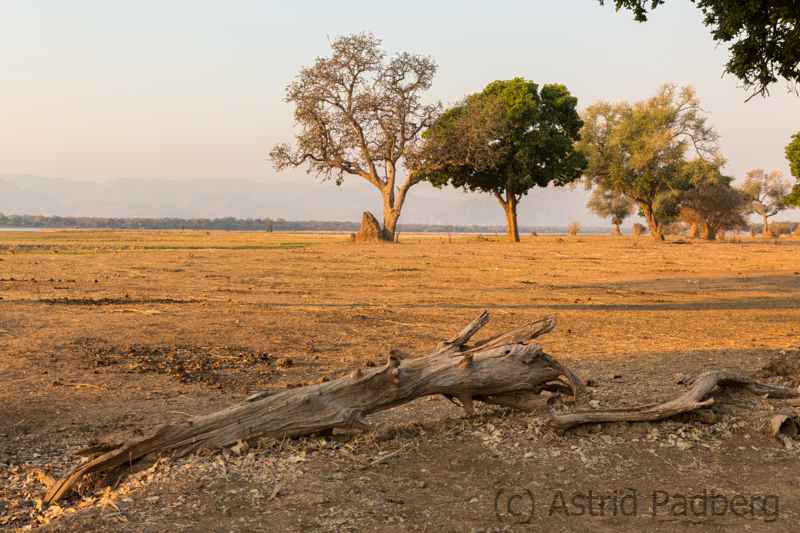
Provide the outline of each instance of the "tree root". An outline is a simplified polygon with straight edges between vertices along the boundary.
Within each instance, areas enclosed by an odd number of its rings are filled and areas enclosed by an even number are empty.
[[[665,403],[632,408],[585,410],[562,413],[553,413],[551,417],[555,426],[560,429],[566,429],[586,423],[654,421],[697,410],[708,411],[703,409],[714,404],[714,398],[707,398],[716,387],[736,387],[745,389],[756,395],[782,399],[796,398],[800,397],[800,392],[788,388],[766,384],[727,370],[706,371],[697,378],[689,391],[678,397]],[[784,423],[787,427],[790,423],[783,420],[778,425],[779,429]],[[713,420],[713,412],[710,419]]]

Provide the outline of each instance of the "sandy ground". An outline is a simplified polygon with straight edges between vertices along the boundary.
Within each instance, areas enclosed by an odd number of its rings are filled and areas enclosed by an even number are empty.
[[[400,245],[350,245],[344,235],[204,233],[56,232],[30,234],[0,234],[0,531],[35,528],[45,531],[698,531],[800,531],[800,486],[797,480],[799,440],[767,438],[745,420],[722,413],[711,426],[685,415],[657,423],[589,425],[564,432],[552,431],[545,417],[483,406],[472,418],[444,398],[424,398],[374,417],[399,429],[394,440],[380,442],[356,431],[336,431],[333,436],[275,442],[179,459],[152,457],[102,478],[87,479],[78,494],[50,509],[40,503],[48,485],[84,460],[70,453],[94,441],[127,437],[163,423],[179,423],[239,402],[253,392],[297,386],[384,362],[391,348],[419,354],[454,334],[486,308],[492,317],[481,335],[493,335],[555,312],[559,316],[556,330],[540,339],[541,345],[590,385],[587,398],[606,408],[667,399],[686,390],[675,376],[723,368],[795,388],[796,379],[771,376],[761,368],[775,356],[800,350],[800,241],[738,238],[725,243],[656,243],[648,237],[543,236],[516,245],[423,235],[402,235]],[[797,409],[738,392],[720,392],[719,398],[755,409]],[[569,398],[553,398],[554,409],[573,408]]]

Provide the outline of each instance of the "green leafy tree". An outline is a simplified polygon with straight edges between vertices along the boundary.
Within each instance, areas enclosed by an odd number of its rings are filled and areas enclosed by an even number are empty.
[[[749,207],[749,197],[740,190],[732,187],[734,178],[722,175],[718,166],[697,159],[685,164],[684,173],[692,188],[683,192],[680,199],[680,213],[677,219],[691,225],[690,234],[708,240],[723,237],[727,231],[748,229],[747,215]]]
[[[595,189],[586,206],[592,212],[602,218],[610,218],[615,227],[614,235],[621,235],[620,226],[625,219],[633,215],[634,211],[635,202],[629,198],[613,190],[605,190],[599,188]]]
[[[584,173],[584,184],[587,189],[611,190],[626,196],[638,204],[654,239],[665,240],[660,228],[665,223],[674,220],[678,213],[681,193],[692,187],[683,171],[688,153],[721,167],[723,160],[719,154],[718,135],[707,122],[693,87],[679,88],[674,84],[664,84],[651,98],[633,103],[623,102],[613,104],[603,101],[593,104],[581,114],[585,124],[577,147],[587,156],[589,166]]]
[[[762,215],[763,221],[763,237],[771,237],[767,219],[791,207],[782,200],[788,195],[791,185],[779,170],[774,170],[768,173],[759,168],[748,171],[741,189],[750,199],[750,213]]]
[[[409,189],[424,179],[425,174],[420,168],[409,164],[409,157],[418,147],[421,133],[432,124],[442,111],[440,103],[424,104],[420,96],[431,87],[436,68],[433,58],[404,53],[387,60],[378,40],[370,32],[336,37],[331,44],[332,56],[318,58],[313,66],[303,68],[293,83],[288,86],[285,101],[295,105],[294,118],[301,131],[297,136],[296,149],[288,144],[276,144],[270,154],[275,168],[279,171],[308,164],[308,172],[341,185],[347,175],[357,176],[366,180],[380,190],[383,200],[383,238],[393,242],[397,223]],[[406,180],[401,183],[404,164],[407,171]]]
[[[791,175],[795,178],[796,182],[791,191],[783,200],[784,204],[800,207],[800,132],[792,136],[792,140],[785,148],[786,158],[789,162]],[[800,225],[795,232],[795,236],[800,237]]]
[[[731,56],[725,67],[725,72],[732,74],[740,80],[746,90],[755,89],[751,96],[768,94],[768,86],[778,81],[779,76],[785,79],[795,88],[800,78],[800,5],[797,0],[692,0],[705,15],[704,24],[711,28],[712,37],[721,43],[732,43],[729,48]],[[633,12],[635,20],[642,22],[647,20],[648,3],[651,10],[664,3],[664,0],[614,0],[617,9],[626,8]]]
[[[430,173],[427,178],[434,186],[440,187],[449,184],[456,188],[494,194],[506,213],[508,242],[519,242],[517,207],[522,197],[534,187],[545,187],[552,183],[559,187],[578,179],[586,165],[584,155],[574,149],[582,123],[576,109],[577,101],[562,84],[543,85],[540,92],[538,84],[520,78],[490,83],[482,92],[467,97],[462,103],[448,110],[424,135],[429,144],[424,153]]]

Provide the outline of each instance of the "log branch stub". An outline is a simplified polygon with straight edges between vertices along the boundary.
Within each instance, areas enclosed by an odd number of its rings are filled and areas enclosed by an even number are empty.
[[[474,413],[474,406],[472,397],[468,396],[461,396],[457,398],[459,401],[467,416],[472,416]]]
[[[491,338],[484,341],[477,342],[473,348],[468,351],[482,351],[504,345],[519,344],[523,344],[537,337],[552,331],[557,323],[556,315],[547,315],[541,319],[522,326],[516,329]]]
[[[482,327],[489,321],[489,313],[484,310],[476,319],[455,336],[449,340],[441,343],[451,347],[458,348],[462,346]]]

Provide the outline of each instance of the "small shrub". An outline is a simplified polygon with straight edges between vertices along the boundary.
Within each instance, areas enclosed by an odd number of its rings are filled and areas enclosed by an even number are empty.
[[[577,235],[577,234],[581,228],[581,225],[579,221],[574,221],[569,224],[568,229],[568,234],[572,236]]]
[[[647,231],[647,227],[640,223],[634,223],[632,227],[632,231],[634,236],[640,236],[646,233]]]
[[[759,231],[759,229],[757,225],[753,224],[749,226],[749,232],[751,236],[751,237],[755,237],[758,235]]]
[[[662,231],[662,235],[681,235],[687,232],[689,228],[685,223],[679,222],[673,222],[663,226]]]

